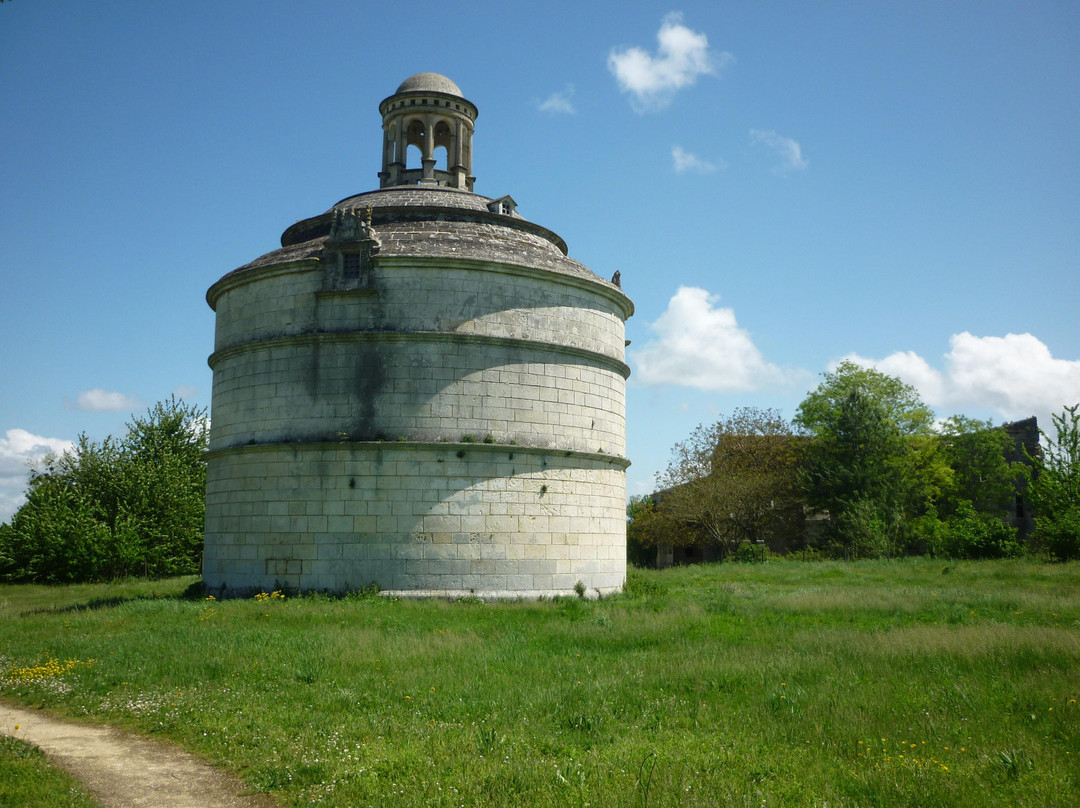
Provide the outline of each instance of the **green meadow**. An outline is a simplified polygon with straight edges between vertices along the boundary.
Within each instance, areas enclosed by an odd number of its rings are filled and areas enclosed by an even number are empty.
[[[50,766],[44,754],[34,747],[10,737],[0,736],[0,806],[11,808],[96,808],[99,804],[90,797],[75,780],[63,772]]]
[[[313,596],[216,601],[189,594],[193,578],[105,585],[0,586],[0,698],[78,720],[106,722],[175,741],[241,776],[253,791],[271,791],[283,806],[830,806],[1072,806],[1080,800],[1080,565],[1012,561],[959,563],[912,559],[897,561],[702,565],[656,572],[631,570],[626,594],[599,600],[565,599],[535,602],[396,600],[359,593],[345,599]],[[7,743],[0,746],[0,779],[26,764],[26,749]]]

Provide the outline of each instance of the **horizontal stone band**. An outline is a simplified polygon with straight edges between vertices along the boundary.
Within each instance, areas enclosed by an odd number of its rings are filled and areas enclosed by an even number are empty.
[[[210,355],[208,362],[211,369],[215,369],[218,364],[231,358],[258,351],[284,347],[310,346],[331,344],[388,343],[441,343],[463,345],[479,345],[514,349],[576,358],[590,364],[610,369],[626,378],[630,375],[630,368],[625,362],[603,354],[585,349],[546,342],[507,337],[498,337],[480,334],[465,334],[444,331],[354,332],[319,332],[249,341],[225,348]]]
[[[328,440],[322,441],[250,443],[208,451],[203,456],[208,459],[231,455],[275,451],[317,449],[325,450],[338,449],[361,449],[384,450],[390,452],[405,452],[417,450],[434,450],[442,452],[458,453],[517,454],[568,458],[586,460],[624,470],[632,464],[627,458],[596,452],[565,450],[548,447],[533,447],[516,444],[507,444],[476,442],[387,441],[348,441]]]

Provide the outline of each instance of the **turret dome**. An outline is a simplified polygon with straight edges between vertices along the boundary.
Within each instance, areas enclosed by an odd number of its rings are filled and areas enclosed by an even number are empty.
[[[408,92],[438,92],[460,97],[464,97],[458,86],[450,79],[440,74],[431,72],[424,72],[412,76],[405,80],[398,88],[395,94],[400,94]]]
[[[379,108],[383,121],[383,165],[380,174],[380,187],[408,185],[424,185],[473,191],[472,160],[472,140],[474,124],[478,113],[477,107],[465,98],[456,84],[441,74],[426,72],[413,75],[400,84],[395,94],[383,100]],[[419,165],[408,166],[410,148],[419,159]]]

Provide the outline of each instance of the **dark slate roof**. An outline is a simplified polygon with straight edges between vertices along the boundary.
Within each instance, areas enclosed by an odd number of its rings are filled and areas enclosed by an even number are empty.
[[[344,199],[324,214],[297,222],[282,234],[282,248],[266,254],[229,274],[265,266],[321,256],[336,210],[372,208],[372,225],[381,244],[380,257],[415,257],[472,259],[546,270],[612,286],[582,264],[568,257],[565,242],[554,232],[526,220],[516,213],[510,215],[493,213],[487,208],[492,199],[457,189],[396,186],[360,194]]]
[[[348,197],[334,205],[331,210],[337,209],[362,208],[368,205],[383,207],[396,206],[430,206],[479,211],[487,211],[492,199],[461,189],[445,187],[412,186],[393,186]]]

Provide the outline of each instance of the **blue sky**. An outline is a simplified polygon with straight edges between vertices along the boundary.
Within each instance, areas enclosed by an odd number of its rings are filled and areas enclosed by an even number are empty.
[[[1080,5],[1075,2],[794,2],[574,3],[146,2],[9,0],[0,9],[0,292],[0,520],[10,516],[25,486],[25,460],[85,433],[95,438],[124,433],[124,421],[174,392],[201,406],[210,402],[213,317],[203,294],[222,274],[276,247],[284,228],[376,183],[381,158],[378,103],[411,74],[432,70],[449,76],[480,109],[473,151],[477,193],[492,197],[513,194],[522,215],[560,233],[574,256],[605,278],[618,269],[637,310],[627,327],[631,376],[628,392],[629,491],[647,493],[677,440],[739,406],[776,407],[789,417],[823,373],[844,357],[856,357],[912,382],[942,418],[958,412],[999,422],[1036,414],[1047,427],[1050,413],[1080,400]]]

